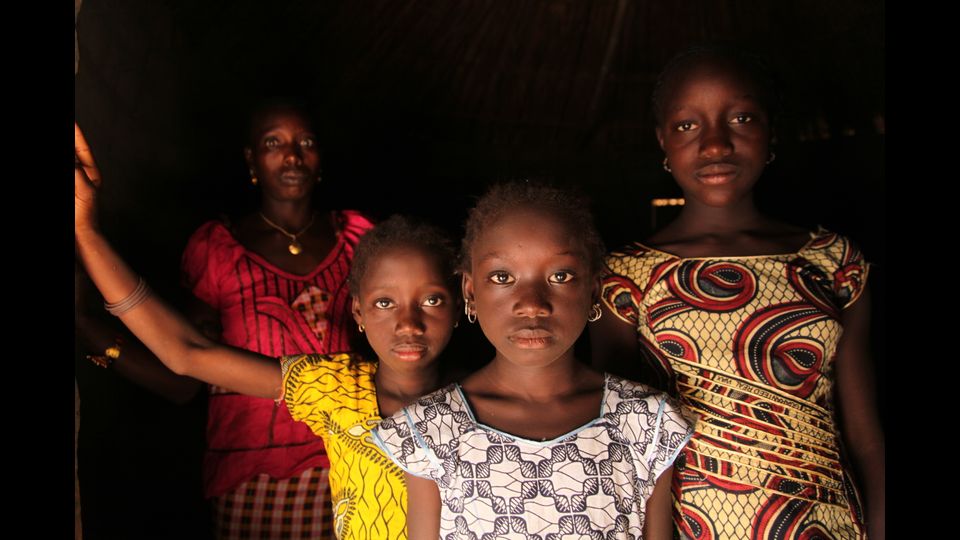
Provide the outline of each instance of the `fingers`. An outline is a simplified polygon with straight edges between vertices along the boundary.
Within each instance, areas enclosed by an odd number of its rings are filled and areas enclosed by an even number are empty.
[[[83,171],[90,182],[99,187],[101,180],[99,172],[94,160],[93,155],[83,134],[77,123],[75,121],[75,162],[77,167],[82,167]]]

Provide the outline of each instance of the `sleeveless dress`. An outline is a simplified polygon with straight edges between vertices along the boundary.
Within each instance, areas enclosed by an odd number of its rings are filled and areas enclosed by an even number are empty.
[[[636,243],[607,257],[608,276],[603,281],[602,300],[613,313],[636,328],[638,340],[658,380],[652,382],[678,396],[685,407],[696,415],[695,435],[682,452],[674,469],[674,523],[683,537],[699,539],[788,539],[814,538],[857,539],[865,537],[859,498],[844,467],[834,408],[834,357],[842,332],[841,311],[857,300],[865,285],[868,267],[858,249],[845,237],[820,229],[811,235],[810,241],[796,253],[765,256],[682,258]]]
[[[361,235],[373,226],[365,217],[354,211],[334,212],[338,233],[337,243],[319,265],[307,275],[295,275],[282,270],[240,244],[222,222],[212,221],[202,225],[190,239],[181,262],[187,289],[221,314],[223,343],[274,357],[312,352],[327,353],[347,351],[354,324],[349,311],[350,297],[346,282],[354,249]],[[330,535],[327,475],[330,464],[322,442],[306,426],[293,420],[286,408],[269,399],[250,397],[211,385],[207,425],[207,449],[204,459],[204,495],[214,499],[215,528],[218,538],[316,538]]]
[[[643,384],[628,381],[608,374],[605,379],[599,416],[582,426],[551,441],[533,441],[478,423],[459,385],[454,384],[423,397],[384,421],[373,432],[374,440],[403,471],[437,482],[441,500],[440,537],[448,540],[508,538],[528,539],[592,538],[613,540],[643,538],[646,504],[661,473],[672,465],[681,448],[689,439],[693,430],[674,399]]]

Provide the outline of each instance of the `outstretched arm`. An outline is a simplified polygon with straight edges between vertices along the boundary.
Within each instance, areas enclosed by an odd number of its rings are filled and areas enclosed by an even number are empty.
[[[858,482],[863,489],[866,501],[865,515],[869,537],[873,540],[885,538],[885,459],[884,440],[877,412],[873,368],[869,353],[869,333],[870,301],[869,290],[864,290],[859,299],[842,313],[843,334],[838,347],[835,359],[837,386],[836,394],[841,418],[842,434],[846,448],[850,451]]]
[[[151,295],[136,307],[121,315],[120,320],[174,373],[191,377],[249,395],[275,399],[280,395],[281,377],[279,365],[275,359],[219,344],[200,333],[182,316],[157,297]],[[116,253],[99,231],[96,221],[96,192],[100,182],[100,175],[84,137],[78,126],[75,130],[75,151],[77,163],[75,170],[75,236],[78,255],[91,279],[108,303],[116,303],[128,297],[138,286],[139,278]]]

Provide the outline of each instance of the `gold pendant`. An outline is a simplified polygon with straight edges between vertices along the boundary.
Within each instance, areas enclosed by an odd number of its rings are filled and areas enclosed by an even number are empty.
[[[289,252],[293,255],[299,255],[302,251],[302,246],[298,241],[294,240],[288,245]]]

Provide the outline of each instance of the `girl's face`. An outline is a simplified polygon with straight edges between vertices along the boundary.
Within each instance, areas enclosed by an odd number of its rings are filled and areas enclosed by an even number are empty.
[[[298,111],[279,109],[263,116],[259,124],[255,128],[254,147],[244,149],[248,165],[260,180],[259,184],[265,197],[280,200],[298,200],[310,195],[315,184],[320,170],[320,155],[315,133],[307,120]]]
[[[448,343],[459,311],[455,297],[449,287],[449,276],[444,276],[436,256],[416,247],[398,246],[384,251],[371,260],[360,282],[359,295],[354,297],[352,311],[356,322],[365,326],[365,333],[370,344],[380,360],[394,369],[405,370],[421,369],[435,360]]]
[[[587,252],[575,233],[557,217],[531,208],[520,208],[508,212],[484,229],[472,247],[470,272],[463,273],[463,297],[475,303],[478,320],[484,334],[496,348],[497,358],[528,366],[547,365],[563,357],[573,358],[573,345],[585,327],[591,306],[598,296],[599,278],[591,274]]]
[[[688,67],[673,79],[663,107],[663,119],[656,130],[659,142],[666,155],[674,177],[687,198],[709,206],[726,206],[750,194],[768,159],[771,134],[767,112],[761,103],[756,90],[747,78],[731,67],[722,64],[701,62]]]

